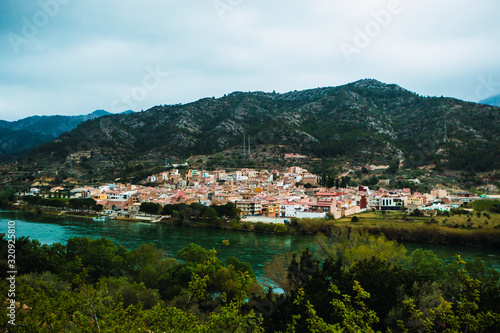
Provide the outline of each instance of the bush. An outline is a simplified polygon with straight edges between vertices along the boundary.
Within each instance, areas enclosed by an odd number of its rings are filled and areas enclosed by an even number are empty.
[[[288,227],[286,225],[282,224],[276,224],[273,230],[276,233],[287,233],[288,231]]]
[[[409,215],[416,217],[423,217],[424,215],[422,211],[418,209],[416,209]]]
[[[359,217],[358,216],[354,216],[351,218],[351,222],[359,222]]]
[[[238,229],[239,229],[241,225],[240,224],[239,220],[233,218],[233,219],[230,220],[230,224],[231,228]]]
[[[275,223],[268,223],[258,222],[254,224],[254,230],[261,232],[274,232]]]
[[[241,229],[246,230],[252,229],[251,228],[252,223],[250,222],[243,222],[239,225],[241,225]]]

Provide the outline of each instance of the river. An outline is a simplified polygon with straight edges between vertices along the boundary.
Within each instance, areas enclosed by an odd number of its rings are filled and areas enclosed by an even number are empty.
[[[16,221],[16,237],[28,236],[32,239],[37,239],[41,244],[66,243],[69,238],[84,236],[94,238],[106,237],[128,249],[132,249],[143,243],[152,243],[159,248],[163,249],[167,256],[174,256],[181,249],[191,243],[195,243],[207,249],[215,248],[219,251],[222,239],[229,239],[230,246],[222,248],[219,257],[223,259],[232,256],[250,263],[259,281],[263,281],[263,266],[276,254],[300,250],[308,247],[315,251],[319,251],[313,236],[295,235],[277,235],[214,229],[175,226],[171,225],[118,221],[95,222],[91,220],[66,217],[29,216],[21,213],[5,211],[0,211],[0,233],[7,233],[7,226],[9,221]],[[464,259],[469,260],[478,257],[484,260],[487,266],[500,269],[500,251],[485,248],[453,247],[449,246],[422,244],[404,243],[409,253],[418,248],[430,249],[434,251],[438,257],[448,262],[454,259],[455,253],[460,254]]]

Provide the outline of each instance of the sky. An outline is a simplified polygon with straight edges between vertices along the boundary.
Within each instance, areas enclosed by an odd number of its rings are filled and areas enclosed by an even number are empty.
[[[475,102],[500,93],[500,0],[287,0],[145,0],[141,1],[117,0],[1,0],[0,5],[0,119],[11,121],[35,115],[79,115],[102,109],[115,113],[127,110],[146,110],[156,105],[187,103],[206,97],[219,97],[234,91],[249,91],[284,92],[329,86],[337,86],[367,78],[395,84],[424,96],[446,96]]]

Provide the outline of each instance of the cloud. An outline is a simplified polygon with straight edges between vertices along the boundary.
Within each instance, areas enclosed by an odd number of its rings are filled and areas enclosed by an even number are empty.
[[[402,0],[304,1],[197,0],[188,2],[178,0],[108,1],[41,0],[37,2],[20,2],[8,1],[0,3],[0,119],[12,120],[36,114],[85,114],[101,108],[110,110],[126,95],[135,91],[136,95],[133,105],[138,109],[147,109],[157,104],[185,103],[208,96],[219,96],[237,90],[287,91],[343,84],[367,77],[398,84],[425,95],[445,95],[460,98],[473,98],[480,77],[491,77],[500,82],[500,69],[497,64],[500,54],[500,42],[497,36],[500,26],[496,16],[500,8],[498,1],[484,0],[475,3],[444,0],[437,3],[427,0]],[[358,33],[365,33],[371,28],[369,42],[348,60],[340,47],[343,43],[353,44]],[[157,84],[149,84],[145,96],[139,95],[148,79],[148,68],[170,73]],[[395,4],[401,8],[385,21],[380,17]],[[26,39],[14,46],[11,41],[13,34]],[[23,35],[31,23],[37,29],[29,36]],[[43,9],[51,3],[53,16]]]

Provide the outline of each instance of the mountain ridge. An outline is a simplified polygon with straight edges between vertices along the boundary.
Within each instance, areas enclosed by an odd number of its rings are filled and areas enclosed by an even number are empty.
[[[13,154],[36,146],[42,143],[50,141],[56,138],[63,133],[68,132],[75,128],[79,124],[85,121],[112,114],[104,110],[96,110],[91,113],[84,115],[71,116],[55,115],[36,115],[13,121],[0,120],[0,156]]]
[[[401,162],[402,166],[412,168],[428,164],[442,165],[455,170],[488,171],[499,167],[500,108],[441,97],[423,97],[394,84],[388,84],[372,79],[366,79],[340,86],[310,89],[285,93],[253,92],[234,92],[219,98],[204,98],[190,103],[178,105],[159,105],[138,113],[101,117],[81,123],[73,131],[62,134],[58,139],[42,145],[30,153],[30,158],[39,162],[41,167],[68,171],[69,166],[68,157],[75,154],[88,156],[82,164],[73,164],[73,170],[81,168],[81,175],[109,170],[117,174],[145,162],[160,165],[165,159],[179,160],[192,155],[215,153],[242,146],[243,135],[251,139],[252,145],[281,145],[290,151],[304,153],[312,157],[323,159],[341,158],[346,161],[360,164]]]
[[[480,101],[478,102],[482,104],[486,104],[488,105],[500,107],[500,94],[498,95],[492,96],[488,98],[484,99]]]

